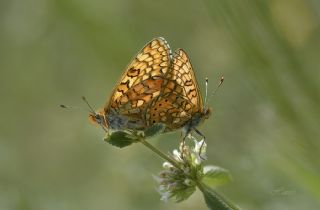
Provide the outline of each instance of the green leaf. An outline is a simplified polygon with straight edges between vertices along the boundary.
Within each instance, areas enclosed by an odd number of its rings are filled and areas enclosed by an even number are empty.
[[[202,179],[202,182],[208,186],[213,188],[227,183],[231,181],[232,179],[232,178],[228,170],[225,169],[217,166],[205,166],[204,169],[204,175]]]
[[[175,202],[181,202],[187,199],[188,198],[195,192],[196,188],[195,186],[190,186],[183,189],[178,190],[180,191],[175,191],[172,197],[174,197]]]
[[[205,201],[210,210],[239,210],[241,209],[237,207],[228,201],[216,192],[209,187],[205,185],[199,185],[201,186],[200,190],[201,190],[204,196]]]
[[[104,140],[114,146],[121,148],[131,145],[133,143],[137,142],[138,138],[134,135],[128,132],[122,131],[116,131],[107,136]]]
[[[155,123],[144,132],[146,138],[147,137],[152,137],[156,135],[160,134],[164,131],[166,126],[164,125],[166,124],[160,123]]]

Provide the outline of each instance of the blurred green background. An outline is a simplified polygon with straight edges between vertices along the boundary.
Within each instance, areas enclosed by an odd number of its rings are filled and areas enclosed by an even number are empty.
[[[199,191],[183,203],[162,203],[155,189],[156,183],[152,176],[160,171],[162,161],[141,145],[134,145],[120,150],[102,141],[103,130],[88,123],[87,113],[80,110],[64,110],[59,108],[59,103],[86,107],[80,98],[85,95],[96,109],[104,105],[113,87],[129,61],[145,43],[155,37],[162,36],[166,38],[173,49],[180,47],[187,51],[192,62],[203,93],[205,76],[209,78],[209,89],[213,90],[223,73],[226,82],[211,102],[215,114],[200,129],[208,138],[208,164],[215,164],[230,170],[234,178],[233,182],[217,190],[243,209],[283,210],[300,209],[320,209],[320,57],[320,0],[255,0],[233,1],[229,0],[179,1],[115,0],[111,1],[93,0],[12,0],[0,2],[0,91],[1,97],[0,120],[0,210],[33,210],[142,209],[207,209]],[[160,136],[152,140],[153,144],[167,152],[177,147],[180,134],[177,132]]]

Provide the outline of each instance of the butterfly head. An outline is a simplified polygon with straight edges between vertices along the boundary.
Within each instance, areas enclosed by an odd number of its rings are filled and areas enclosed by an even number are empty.
[[[203,115],[203,119],[207,119],[211,116],[212,110],[211,108],[207,107],[206,107],[203,112],[202,115]]]
[[[206,119],[210,119],[208,118],[210,117],[212,112],[211,108],[205,107],[204,108],[200,113],[199,121],[198,124],[202,124]]]
[[[102,111],[92,112],[90,112],[89,117],[89,121],[93,123],[94,124],[100,125],[107,133],[108,129],[108,126],[109,128],[103,109]]]
[[[209,108],[204,108],[202,111],[195,113],[189,122],[189,123],[186,124],[184,128],[186,132],[190,131],[192,127],[193,128],[194,128],[202,124],[205,120],[209,118],[211,114],[211,109]]]
[[[104,130],[106,132],[108,132],[108,127],[109,127],[107,122],[105,112],[104,110],[100,110],[96,112],[94,110],[89,103],[85,97],[83,95],[82,99],[88,106],[90,112],[89,117],[89,121],[93,123],[93,124],[97,124],[101,126]]]

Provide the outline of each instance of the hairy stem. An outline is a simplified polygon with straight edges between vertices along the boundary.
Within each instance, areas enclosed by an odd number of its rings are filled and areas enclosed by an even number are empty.
[[[182,170],[178,163],[174,160],[156,148],[149,143],[144,139],[142,139],[139,141],[143,144],[148,148],[157,154],[162,158],[170,163],[177,168],[181,170]]]

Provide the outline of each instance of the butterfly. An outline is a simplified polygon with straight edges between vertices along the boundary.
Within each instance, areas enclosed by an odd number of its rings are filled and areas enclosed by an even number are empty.
[[[143,47],[133,59],[127,67],[113,91],[110,98],[102,110],[90,113],[89,118],[95,123],[99,124],[106,132],[118,130],[145,130],[156,123],[163,123],[165,126],[165,132],[175,131],[181,128],[185,137],[193,131],[194,131],[204,138],[204,136],[196,127],[211,115],[211,109],[203,103],[202,98],[190,60],[184,50],[178,49],[172,54],[169,44],[164,38],[160,37],[152,40]]]

